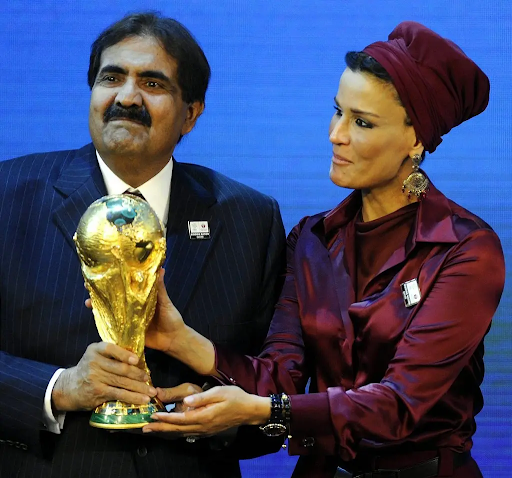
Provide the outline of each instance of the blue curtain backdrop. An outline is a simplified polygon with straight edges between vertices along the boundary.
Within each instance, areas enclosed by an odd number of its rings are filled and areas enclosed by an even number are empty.
[[[158,10],[183,22],[194,34],[206,52],[213,72],[204,113],[193,132],[182,141],[175,154],[178,159],[211,167],[275,197],[280,204],[287,231],[305,215],[332,208],[349,193],[332,185],[328,177],[331,151],[327,131],[345,52],[363,47],[373,41],[383,39],[402,20],[417,20],[459,44],[489,75],[492,87],[490,105],[483,114],[451,132],[423,167],[443,193],[489,222],[501,237],[508,264],[512,258],[511,137],[510,119],[512,108],[512,2],[508,0],[431,0],[427,2],[368,0],[364,2],[353,0],[283,0],[267,2],[240,0],[108,1],[91,0],[31,1],[3,0],[0,7],[0,160],[32,152],[80,147],[89,141],[87,122],[89,93],[86,81],[90,45],[102,29],[128,12],[145,9]],[[511,477],[512,419],[511,287],[507,273],[507,287],[486,344],[485,409],[479,414],[474,453],[486,477]],[[244,477],[289,476],[295,460],[284,452],[243,463]],[[490,262],[487,274],[494,273]],[[459,300],[463,314],[464,299]]]

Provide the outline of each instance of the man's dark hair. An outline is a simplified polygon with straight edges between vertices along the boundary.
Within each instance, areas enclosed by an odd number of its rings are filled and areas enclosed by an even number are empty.
[[[129,37],[138,36],[152,37],[158,40],[169,55],[177,61],[178,67],[178,74],[177,81],[182,91],[182,99],[187,103],[198,101],[204,104],[206,92],[210,77],[210,67],[202,49],[189,31],[180,23],[174,19],[162,17],[159,13],[145,12],[143,13],[129,14],[103,31],[91,46],[91,51],[88,78],[88,86],[92,89],[100,66],[101,56],[105,49],[116,44]]]
[[[364,52],[360,51],[351,51],[345,54],[345,61],[348,68],[354,72],[366,72],[376,77],[386,83],[393,85],[393,81],[390,75],[380,63],[371,56]],[[406,111],[406,125],[411,126],[412,123]],[[397,92],[397,99],[400,105],[404,106]]]

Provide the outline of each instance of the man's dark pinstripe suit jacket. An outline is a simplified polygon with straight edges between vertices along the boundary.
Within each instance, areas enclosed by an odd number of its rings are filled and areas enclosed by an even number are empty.
[[[106,193],[92,143],[78,150],[29,155],[0,163],[0,478],[75,477],[90,478],[228,477],[239,476],[238,462],[230,455],[229,448],[219,452],[211,451],[206,439],[193,443],[125,433],[111,433],[90,427],[88,423],[90,412],[68,413],[61,436],[45,431],[42,419],[44,392],[56,368],[76,365],[89,344],[100,340],[90,311],[83,306],[86,294],[72,238],[80,218],[90,204]],[[189,325],[208,337],[249,354],[257,353],[267,331],[278,292],[284,257],[284,231],[277,203],[272,199],[207,168],[175,162],[173,173],[167,233],[166,285],[171,298]],[[179,363],[151,349],[147,356],[154,384],[167,388],[189,380],[201,384],[205,381]],[[186,223],[191,220],[207,220],[211,230],[210,240],[190,240]]]

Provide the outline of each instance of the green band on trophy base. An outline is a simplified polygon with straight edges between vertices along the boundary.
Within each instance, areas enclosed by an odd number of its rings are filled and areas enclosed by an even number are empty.
[[[95,409],[91,416],[90,425],[97,428],[114,429],[123,429],[140,428],[149,423],[153,422],[151,415],[157,412],[162,411],[163,407],[158,403],[152,400],[150,403],[142,405],[127,404],[123,402],[117,401],[106,402]]]

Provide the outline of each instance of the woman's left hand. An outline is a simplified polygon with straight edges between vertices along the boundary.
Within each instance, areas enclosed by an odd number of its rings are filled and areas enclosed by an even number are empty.
[[[186,397],[183,401],[190,409],[180,413],[173,412],[169,413],[161,412],[155,414],[151,417],[156,421],[147,425],[143,429],[143,433],[158,432],[166,432],[178,436],[186,436],[199,437],[215,435],[225,430],[242,425],[256,425],[266,423],[270,416],[270,398],[249,394],[237,386],[218,386],[201,393]]]

